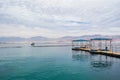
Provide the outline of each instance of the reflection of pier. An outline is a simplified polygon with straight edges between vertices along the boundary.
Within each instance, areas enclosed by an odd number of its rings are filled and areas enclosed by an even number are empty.
[[[82,61],[82,62],[87,60],[90,59],[90,54],[88,52],[80,51],[72,51],[72,56],[73,60],[78,60]]]
[[[92,69],[99,70],[105,69],[108,68],[108,69],[112,66],[113,62],[111,57],[104,56],[100,55],[97,55],[97,59],[96,56],[91,56],[91,65]]]
[[[96,54],[108,55],[109,56],[116,57],[120,58],[120,52],[114,52],[113,50],[112,43],[112,39],[108,38],[93,38],[95,39],[87,40],[73,40],[72,43],[72,50],[78,50],[85,51],[89,52],[93,54],[93,53]]]
[[[99,71],[104,70],[111,68],[113,63],[113,61],[112,57],[111,57],[100,55],[92,54],[91,56],[88,52],[82,51],[72,51],[72,57],[74,61],[87,62],[91,61],[90,62],[89,65],[91,65],[90,68],[94,70],[98,70],[96,71],[101,70]]]

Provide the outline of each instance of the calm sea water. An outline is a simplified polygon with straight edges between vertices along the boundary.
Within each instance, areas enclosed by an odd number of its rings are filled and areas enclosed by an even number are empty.
[[[0,48],[0,80],[119,80],[120,78],[120,59],[106,56],[102,55],[93,55],[89,53],[78,51],[73,51],[72,52],[71,47],[24,47],[20,48]]]

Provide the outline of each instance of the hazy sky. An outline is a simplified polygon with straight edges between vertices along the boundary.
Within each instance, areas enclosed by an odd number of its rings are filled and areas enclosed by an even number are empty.
[[[13,36],[24,37],[41,36],[52,37],[71,36],[76,36],[94,34],[113,35],[120,35],[120,0],[0,0],[0,36]]]

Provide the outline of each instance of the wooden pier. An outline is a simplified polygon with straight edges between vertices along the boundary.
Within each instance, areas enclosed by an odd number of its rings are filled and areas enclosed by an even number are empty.
[[[91,39],[90,41],[92,42],[90,44],[91,46],[88,47],[85,46],[85,47],[82,47],[80,46],[80,47],[72,47],[72,50],[77,50],[77,51],[80,50],[80,51],[86,51],[86,52],[90,52],[91,54],[101,54],[101,55],[107,55],[107,56],[111,56],[111,57],[117,57],[117,58],[120,58],[120,52],[113,52],[111,48],[112,45],[111,44],[112,39],[108,39],[108,38],[95,38],[95,39]],[[97,47],[98,49],[95,49],[93,48],[94,47],[96,48],[96,44],[95,44],[95,41],[99,41],[97,43],[99,42],[100,44],[98,44],[98,47]],[[104,46],[104,49],[102,48],[103,44],[102,44],[102,41],[105,41],[105,46]],[[107,44],[109,44],[109,46]],[[109,42],[107,43],[107,42]],[[74,45],[74,46],[76,46]],[[75,41],[75,40],[74,41]],[[77,41],[78,41],[78,40]],[[94,41],[94,42],[93,41]],[[93,44],[92,43],[93,43]]]
[[[116,52],[108,51],[99,51],[101,50],[93,51],[91,49],[90,53],[93,54],[100,54],[109,56],[114,57],[120,58],[120,53]]]
[[[89,48],[72,48],[72,50],[80,51],[78,50],[83,51],[90,52],[92,54],[100,54],[110,56],[120,58],[120,52],[116,52],[108,51],[96,50],[92,50]]]
[[[72,48],[72,50],[79,50],[89,52],[90,50],[90,48]]]

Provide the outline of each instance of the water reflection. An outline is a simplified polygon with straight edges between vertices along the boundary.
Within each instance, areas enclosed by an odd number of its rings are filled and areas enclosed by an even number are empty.
[[[72,57],[74,61],[78,60],[82,62],[85,61],[89,60],[90,56],[88,55],[91,55],[87,52],[81,51],[72,51]]]
[[[89,62],[89,64],[90,68],[96,71],[99,71],[97,70],[101,71],[106,70],[111,68],[113,64],[113,58],[108,56],[103,55],[99,55],[91,54],[87,52],[81,51],[74,51],[73,50],[72,55],[73,60],[75,60],[83,62],[86,61],[84,62]]]
[[[91,63],[91,68],[95,70],[106,70],[111,68],[113,63],[112,57],[110,57],[102,55],[91,55],[91,59],[90,63],[91,61],[90,65]]]

